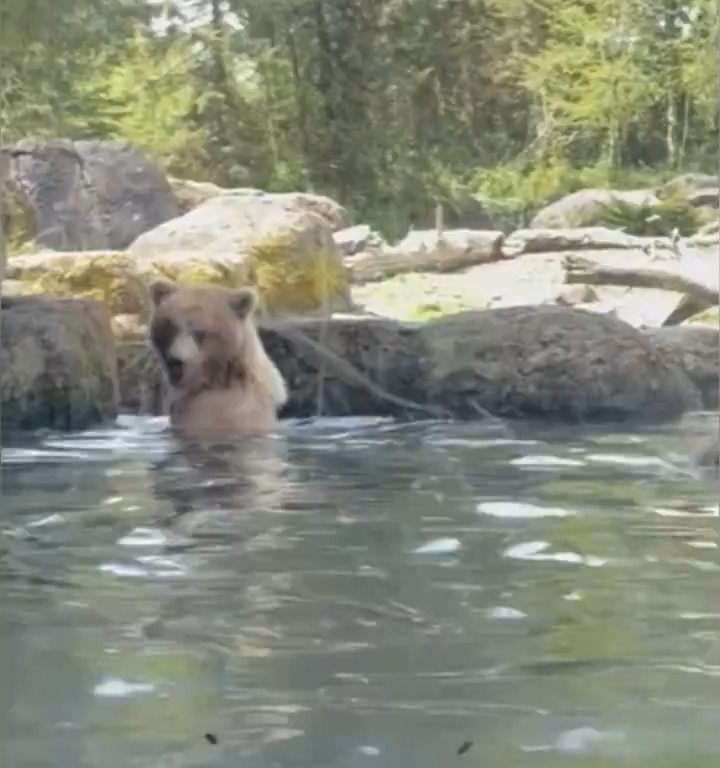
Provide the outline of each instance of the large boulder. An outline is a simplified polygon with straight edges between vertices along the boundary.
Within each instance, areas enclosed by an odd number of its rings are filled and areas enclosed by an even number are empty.
[[[718,208],[720,186],[716,175],[693,173],[687,173],[673,178],[658,189],[657,193],[660,198],[679,196],[685,197],[692,206],[708,206],[712,208]]]
[[[125,142],[99,141],[62,141],[42,142],[23,140],[12,148],[13,161],[12,176],[13,188],[23,194],[34,213],[33,240],[41,246],[61,251],[77,251],[99,249],[124,249],[141,234],[180,214],[180,207],[162,170],[135,147]]]
[[[643,332],[662,353],[669,360],[673,362],[686,373],[700,391],[704,407],[711,409],[717,408],[719,404],[720,388],[720,335],[717,328],[686,326],[647,329]]]
[[[101,302],[107,307],[112,315],[136,315],[144,320],[149,308],[146,282],[161,275],[150,274],[144,275],[137,269],[134,259],[125,252],[101,251],[88,251],[73,253],[48,251],[13,257],[8,261],[6,275],[16,285],[15,292],[33,295],[44,294],[68,298],[89,299]]]
[[[225,284],[252,284],[257,286],[269,312],[301,313],[329,309],[346,309],[349,305],[348,283],[340,252],[331,236],[341,216],[339,207],[327,198],[301,194],[227,193],[210,198],[184,215],[140,236],[128,249],[140,272],[162,274],[167,278],[181,282],[215,282]]]
[[[561,419],[607,421],[636,417],[660,420],[675,417],[685,410],[701,406],[699,393],[686,374],[638,331],[617,318],[570,308],[521,306],[455,315],[430,322],[419,331],[426,350],[426,384],[428,401],[441,403],[457,417],[474,418],[480,407],[499,416],[539,416]]]
[[[647,189],[622,191],[605,189],[582,189],[566,196],[541,209],[531,221],[530,227],[543,229],[581,227],[592,226],[600,222],[607,206],[619,202],[639,209],[657,204],[659,200],[654,191]]]
[[[168,181],[180,207],[180,215],[184,214],[197,207],[207,200],[218,195],[223,194],[226,190],[211,182],[202,182],[178,178],[169,176]]]
[[[422,359],[423,355],[415,327],[380,318],[355,316],[334,319],[328,323],[314,320],[268,325],[260,328],[261,337],[268,353],[275,361],[288,383],[290,398],[286,411],[288,415],[301,417],[319,414],[337,416],[361,416],[365,415],[427,417],[432,409],[423,408]]]
[[[442,417],[481,418],[487,411],[502,417],[544,417],[548,419],[602,421],[641,418],[662,421],[702,405],[700,393],[683,369],[644,335],[616,318],[559,307],[517,307],[477,312],[468,312],[420,325],[360,316],[322,320],[282,321],[261,326],[260,333],[267,350],[287,380],[291,397],[283,415],[302,418],[320,413],[331,416],[377,415],[410,418]],[[119,344],[122,404],[128,410],[161,414],[164,400],[162,374],[147,345],[137,342]],[[703,371],[700,361],[684,367],[704,390],[710,386],[711,372]]]
[[[43,427],[67,430],[78,429],[113,420],[118,412],[118,387],[115,348],[107,309],[96,302],[32,297],[3,299],[1,316],[2,328],[2,345],[0,349],[0,397],[2,404],[2,426],[11,429],[34,429]]]

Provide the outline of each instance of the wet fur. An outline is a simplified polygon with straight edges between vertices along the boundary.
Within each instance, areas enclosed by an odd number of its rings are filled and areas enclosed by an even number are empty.
[[[180,287],[166,282],[155,282],[150,289],[153,311],[150,324],[150,342],[160,360],[170,387],[170,420],[173,427],[191,435],[214,434],[262,435],[272,431],[277,423],[277,411],[287,400],[286,386],[280,373],[265,351],[255,326],[254,317],[257,302],[255,293],[249,288],[230,290],[215,286]]]

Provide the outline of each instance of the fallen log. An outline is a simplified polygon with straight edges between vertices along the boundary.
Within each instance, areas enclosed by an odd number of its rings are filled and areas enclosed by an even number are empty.
[[[675,308],[671,313],[662,323],[662,326],[667,327],[679,325],[687,320],[712,306],[707,304],[704,300],[699,300],[692,296],[685,294],[680,300]]]
[[[582,257],[574,256],[567,256],[564,261],[565,275],[565,282],[573,284],[609,285],[666,290],[685,294],[705,308],[717,305],[720,298],[720,288],[717,275],[698,276],[689,274],[679,269],[660,269],[649,267],[627,267],[607,266]]]
[[[456,230],[442,230],[442,221],[438,219],[439,230],[420,230],[411,232],[397,245],[371,249],[346,257],[344,261],[354,283],[360,283],[387,279],[396,275],[413,272],[433,272],[446,273],[502,259],[501,244],[504,236],[502,231],[460,229]]]

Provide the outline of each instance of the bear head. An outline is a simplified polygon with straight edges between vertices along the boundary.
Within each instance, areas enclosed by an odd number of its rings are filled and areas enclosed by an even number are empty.
[[[257,359],[263,352],[253,320],[258,298],[251,288],[228,289],[210,285],[181,287],[159,280],[150,286],[150,295],[153,308],[149,331],[150,341],[160,359],[171,388],[190,394],[210,389],[222,389],[244,382],[257,365]]]

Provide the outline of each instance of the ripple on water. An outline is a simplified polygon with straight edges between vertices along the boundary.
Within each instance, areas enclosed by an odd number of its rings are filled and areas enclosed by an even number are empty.
[[[153,684],[147,683],[135,683],[117,678],[108,678],[96,685],[93,691],[94,695],[103,698],[126,698],[142,694],[154,693],[157,689]]]
[[[579,564],[591,567],[601,567],[607,564],[609,560],[592,555],[585,556],[575,552],[547,552],[550,544],[544,541],[532,541],[513,545],[504,551],[503,556],[511,559],[545,561],[554,561],[572,564]]]
[[[552,469],[558,467],[582,467],[586,464],[582,460],[553,455],[534,454],[515,458],[510,461],[510,464],[514,466],[535,469]]]
[[[10,748],[22,758],[5,763],[30,768],[33,749],[60,756],[56,768],[78,768],[84,757],[62,752],[77,743],[115,765],[160,765],[195,738],[211,757],[251,743],[255,768],[366,763],[432,768],[447,763],[465,739],[475,739],[474,756],[490,765],[543,765],[559,758],[571,768],[616,749],[622,758],[640,747],[653,754],[636,768],[656,768],[658,749],[647,733],[668,733],[700,743],[717,757],[717,600],[713,589],[719,540],[714,520],[719,514],[715,490],[672,472],[656,434],[671,442],[674,432],[589,437],[581,430],[517,428],[534,439],[507,439],[471,425],[324,420],[289,426],[284,454],[293,491],[289,511],[271,515],[250,495],[239,497],[226,469],[155,460],[174,449],[164,420],[124,419],[116,430],[50,437],[42,444],[6,452],[9,494],[2,498],[3,524],[22,530],[26,538],[3,536],[0,554],[0,637],[3,683],[17,701],[0,724],[0,754]],[[57,739],[59,721],[76,723],[79,735]],[[207,747],[201,735],[217,731],[221,748]],[[619,710],[625,739],[615,737]],[[286,706],[281,717],[265,708]]]
[[[430,541],[418,547],[414,551],[415,554],[428,555],[442,555],[453,554],[459,552],[461,548],[461,543],[457,538],[449,537],[442,537]]]
[[[131,547],[160,547],[169,543],[171,539],[165,532],[156,528],[137,527],[117,541],[120,546]]]
[[[528,503],[509,501],[498,501],[494,502],[482,502],[477,505],[477,512],[495,517],[504,518],[530,519],[535,518],[566,517],[574,515],[575,513],[563,508],[551,507],[544,507]]]

